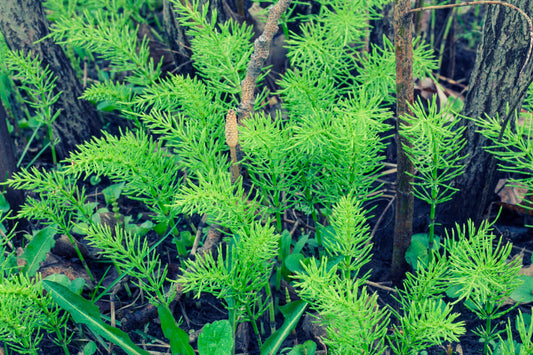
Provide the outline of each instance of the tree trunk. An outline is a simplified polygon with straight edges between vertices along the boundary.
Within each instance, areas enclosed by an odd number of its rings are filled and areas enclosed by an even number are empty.
[[[392,3],[387,3],[389,4],[384,5],[381,11],[382,17],[376,20],[371,20],[369,24],[370,24],[371,28],[369,39],[369,43],[376,45],[380,48],[384,48],[384,42],[383,38],[384,36],[393,41],[394,35],[394,31],[393,16],[394,8]]]
[[[0,102],[0,183],[4,182],[9,179],[16,169],[16,161],[7,125],[7,114],[3,105]],[[5,190],[5,196],[12,210],[16,212],[24,201],[24,194],[22,190],[17,190],[4,186],[1,191]]]
[[[401,125],[406,123],[402,119],[405,114],[411,114],[409,106],[413,104],[414,100],[413,59],[412,34],[412,17],[408,12],[410,8],[410,0],[394,0],[394,31],[395,39],[394,43],[396,55],[396,86],[397,102],[396,106],[397,124],[397,160],[396,203],[395,224],[391,273],[391,278],[395,285],[400,286],[405,273],[408,268],[405,258],[405,252],[409,246],[412,234],[414,199],[412,192],[413,177],[408,174],[414,174],[414,167],[403,148],[403,144],[408,142],[400,135]]]
[[[0,1],[0,30],[3,34],[8,45],[11,50],[20,50],[24,53],[31,51],[33,56],[37,54],[42,61],[44,67],[48,66],[57,78],[56,85],[58,90],[63,92],[53,109],[62,111],[53,125],[54,136],[60,138],[61,142],[56,148],[59,158],[64,158],[77,145],[88,139],[93,135],[98,135],[101,125],[96,110],[89,102],[77,98],[82,95],[82,89],[75,72],[61,47],[50,39],[46,39],[36,43],[48,34],[49,24],[39,0],[11,0],[7,1]]]
[[[530,60],[520,77],[520,72],[525,62],[530,39],[527,23],[520,13],[510,8],[497,5],[489,5],[484,24],[482,41],[478,48],[476,62],[469,83],[469,89],[462,115],[469,117],[499,116],[506,124],[515,117],[514,112],[520,108],[533,77],[532,72],[533,66]],[[497,181],[496,164],[491,155],[482,148],[490,143],[476,131],[477,127],[471,120],[465,120],[462,124],[466,125],[465,133],[467,142],[464,152],[467,156],[465,160],[465,173],[456,180],[456,186],[461,192],[455,195],[453,200],[443,206],[441,221],[451,226],[454,222],[463,223],[469,218],[479,222],[492,198]],[[533,0],[520,0],[512,3],[528,13],[533,13]]]
[[[168,0],[164,0],[163,5],[163,9],[164,29],[170,49],[171,49],[175,64],[181,74],[192,74],[193,70],[191,58],[190,44],[185,34],[184,28],[178,24],[175,18],[175,14],[172,3]]]

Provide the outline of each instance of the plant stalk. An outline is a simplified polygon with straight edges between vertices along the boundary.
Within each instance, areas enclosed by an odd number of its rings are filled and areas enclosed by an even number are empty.
[[[409,13],[411,4],[409,0],[394,0],[394,23],[396,64],[397,122],[397,176],[396,187],[397,191],[395,224],[391,270],[391,278],[394,283],[399,286],[408,268],[404,255],[409,245],[412,232],[412,224],[414,204],[414,197],[412,193],[412,187],[414,167],[403,148],[403,144],[410,144],[400,135],[401,125],[406,123],[402,117],[411,113],[409,106],[414,103],[414,87],[413,70],[412,21]]]

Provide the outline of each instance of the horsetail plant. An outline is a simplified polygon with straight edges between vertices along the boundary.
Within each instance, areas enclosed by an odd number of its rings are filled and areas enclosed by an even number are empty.
[[[253,183],[257,189],[268,212],[276,215],[276,224],[278,233],[282,231],[282,219],[284,212],[296,204],[294,179],[298,179],[300,173],[297,168],[299,156],[286,146],[291,143],[291,127],[284,128],[280,112],[273,118],[263,113],[253,115],[246,120],[246,125],[239,128],[241,146],[244,157],[242,163],[250,175]]]
[[[311,259],[308,264],[302,264],[303,271],[295,273],[295,285],[299,290],[300,296],[312,306],[319,314],[318,321],[327,326],[327,338],[323,340],[334,354],[353,354],[357,353],[374,354],[380,354],[385,348],[385,337],[389,320],[389,312],[385,309],[381,309],[377,303],[377,295],[369,293],[364,284],[370,274],[359,275],[361,269],[370,259],[370,252],[372,245],[361,207],[353,197],[342,198],[334,208],[332,216],[334,231],[324,239],[324,246],[330,257],[323,256],[321,260]]]
[[[533,353],[533,322],[531,322],[531,318],[529,318],[529,326],[526,324],[528,323],[525,318],[520,309],[519,313],[516,317],[515,324],[515,328],[518,332],[521,343],[517,343],[513,338],[511,319],[509,318],[507,322],[505,331],[508,339],[505,342],[498,333],[498,341],[494,355],[527,355]]]
[[[21,52],[17,52],[9,51],[6,58],[8,67],[23,84],[20,87],[28,97],[25,101],[35,112],[35,118],[38,124],[32,136],[32,141],[41,126],[45,126],[46,128],[49,141],[47,145],[49,145],[51,150],[53,163],[57,165],[57,159],[55,146],[58,142],[55,140],[53,130],[53,123],[61,113],[61,110],[54,111],[54,106],[62,92],[57,92],[55,82],[57,79],[47,67],[43,70],[41,61],[38,56],[32,57],[31,51],[25,55]]]
[[[16,274],[6,278],[4,265],[0,265],[0,340],[15,350],[21,353],[37,355],[40,343],[43,338],[45,331],[53,335],[55,344],[61,347],[65,354],[69,354],[68,346],[74,334],[69,334],[67,326],[69,315],[63,312],[54,301],[49,293],[45,294],[40,276],[32,278],[22,273]]]
[[[407,116],[402,119],[407,123],[401,126],[400,133],[410,143],[403,146],[406,152],[417,171],[413,185],[413,192],[414,196],[424,201],[430,205],[430,218],[428,240],[428,258],[432,257],[435,237],[436,213],[436,205],[448,201],[458,190],[451,185],[452,180],[463,173],[464,167],[460,162],[466,157],[459,154],[466,143],[463,134],[465,127],[454,127],[455,123],[450,121],[453,117],[449,106],[439,110],[436,104],[436,95],[434,95],[426,111],[420,101],[412,106],[413,116]]]
[[[230,149],[230,153],[232,162],[232,181],[235,182],[240,175],[240,166],[237,160],[237,153],[236,149],[238,142],[238,137],[237,118],[234,110],[231,108],[226,116],[226,120],[225,131],[226,142]]]
[[[260,348],[262,344],[261,335],[257,326],[257,320],[267,309],[271,299],[263,300],[260,292],[261,288],[269,287],[269,281],[277,252],[279,235],[274,233],[274,227],[264,226],[258,222],[254,222],[246,229],[233,230],[233,239],[226,244],[225,250],[220,246],[218,250],[216,260],[212,253],[207,253],[200,255],[193,261],[186,261],[182,276],[178,278],[177,282],[184,287],[185,292],[194,291],[197,298],[204,292],[208,292],[223,300],[229,312],[229,321],[232,328],[231,337],[235,337],[237,323],[250,320]]]
[[[454,241],[455,233],[452,229],[451,235],[446,240],[444,247],[449,256],[448,258],[450,263],[449,272],[450,287],[447,293],[459,298],[456,302],[464,300],[464,305],[486,323],[473,332],[480,336],[484,344],[484,354],[489,354],[489,345],[496,340],[499,332],[493,325],[492,321],[508,313],[513,307],[500,310],[505,301],[521,283],[518,274],[522,265],[520,258],[510,259],[512,244],[503,242],[501,236],[497,239],[490,229],[492,225],[485,221],[478,227],[474,226],[473,222],[469,221],[466,226],[457,226],[457,240]]]
[[[513,187],[527,188],[526,199],[531,197],[533,189],[533,124],[530,117],[526,116],[524,119],[520,119],[515,113],[515,119],[511,120],[505,127],[502,127],[502,122],[499,117],[489,117],[473,119],[478,127],[478,132],[490,140],[490,143],[484,148],[496,158],[499,162],[498,166],[500,171],[513,174],[507,183]],[[525,208],[532,209],[531,204],[526,201],[520,203]],[[533,95],[530,95],[526,107],[531,108],[531,102]]]

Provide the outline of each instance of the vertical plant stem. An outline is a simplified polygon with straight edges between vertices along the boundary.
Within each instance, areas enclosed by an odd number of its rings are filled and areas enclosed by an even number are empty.
[[[400,135],[401,125],[407,123],[403,121],[403,116],[410,113],[409,105],[414,103],[414,87],[412,67],[413,59],[412,36],[412,21],[408,13],[410,9],[410,0],[394,0],[394,21],[396,68],[397,122],[398,139],[397,144],[397,179],[396,183],[397,193],[393,253],[391,269],[391,279],[396,285],[400,285],[408,266],[404,256],[409,245],[412,232],[412,225],[414,198],[412,188],[413,177],[408,174],[414,174],[414,167],[403,148],[403,144],[410,144]]]
[[[244,11],[244,7],[243,0],[237,0],[237,10],[239,15],[244,17],[245,15]]]
[[[237,152],[236,148],[238,144],[238,138],[237,117],[235,111],[231,108],[226,115],[225,134],[226,142],[230,149],[230,153],[232,162],[231,175],[231,180],[234,184],[240,176],[240,164],[238,163]]]
[[[259,347],[260,349],[262,346],[261,335],[257,326],[257,322],[254,316],[254,314],[250,308],[250,306],[248,302],[246,305],[246,309],[248,314],[250,318],[250,322],[252,325],[253,330],[256,336]]]
[[[455,15],[456,11],[456,8],[453,8],[447,20],[447,22],[445,27],[445,31],[442,38],[440,48],[439,47],[438,68],[440,68],[441,68],[444,55],[444,52],[447,40],[451,27],[454,22]]]
[[[431,189],[430,219],[429,229],[428,252],[428,262],[431,262],[432,258],[432,253],[434,241],[434,231],[436,215],[436,202],[438,195],[438,188],[435,184],[438,178],[438,168],[437,170],[438,162],[438,143],[434,136],[433,138],[434,150],[433,163],[432,177],[433,183]]]
[[[237,156],[236,146],[230,146],[230,153],[232,162],[231,175],[232,182],[236,181],[240,175],[240,164],[238,163]]]
[[[417,14],[415,20],[415,34],[416,36],[420,36],[421,33],[422,23],[423,14],[420,12],[418,13]],[[415,6],[418,8],[423,8],[424,6],[424,0],[417,0]]]
[[[429,235],[429,250],[432,250],[434,242],[434,234],[436,214],[436,205],[435,203],[431,203],[430,210],[430,216]],[[432,190],[432,194],[433,196],[433,192]]]
[[[276,330],[275,310],[274,305],[274,299],[270,286],[270,285],[268,281],[265,285],[265,290],[267,299],[270,299],[269,306],[268,306],[270,329],[272,335]]]
[[[50,141],[50,145],[53,163],[55,165],[57,165],[57,156],[56,152],[54,139],[53,135],[52,126],[50,123],[48,126],[48,132]]]
[[[228,319],[230,323],[232,331],[232,340],[233,338],[232,345],[232,354],[235,354],[235,345],[236,329],[237,325],[235,307],[235,303],[233,299],[231,298],[227,298],[226,301],[228,305]]]
[[[269,13],[263,33],[254,41],[254,51],[248,64],[247,70],[245,78],[241,83],[241,102],[238,109],[237,123],[241,124],[248,118],[253,108],[255,96],[254,92],[259,75],[269,54],[270,45],[274,36],[278,31],[278,23],[280,18],[290,4],[292,0],[281,0],[269,8]]]
[[[491,331],[491,319],[489,316],[486,320],[485,331],[485,336],[483,349],[483,353],[484,355],[488,355],[489,353],[489,344]]]
[[[274,173],[272,176],[272,185],[274,188],[272,199],[272,204],[274,208],[276,217],[276,224],[277,232],[281,233],[282,229],[282,223],[281,210],[282,200],[281,202],[282,196],[281,192],[278,187],[278,186],[280,182],[278,181],[277,177]],[[271,194],[266,193],[265,196],[269,195]]]
[[[318,216],[316,210],[313,205],[312,212],[312,218],[314,222],[315,226],[315,234],[318,246],[322,246],[322,240],[320,231],[318,223]]]
[[[275,213],[276,213],[276,227],[278,232],[281,232],[282,230],[282,222],[281,213],[278,209]]]

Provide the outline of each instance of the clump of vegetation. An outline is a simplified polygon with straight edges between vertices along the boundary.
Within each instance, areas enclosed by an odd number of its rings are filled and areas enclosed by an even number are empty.
[[[366,51],[370,20],[379,20],[385,1],[318,1],[319,10],[292,19],[287,15],[303,4],[282,0],[271,6],[263,35],[253,41],[254,27],[234,20],[217,21],[217,12],[199,1],[171,1],[177,21],[186,32],[195,76],[163,72],[162,62],[153,62],[149,38],[140,36],[138,23],[148,23],[142,12],[156,10],[156,1],[45,2],[51,22],[49,37],[63,46],[76,68],[85,59],[96,75],[81,97],[121,118],[124,126],[115,133],[106,132],[82,144],[65,159],[57,163],[51,126],[62,111],[53,109],[59,95],[49,95],[57,79],[38,57],[2,49],[6,72],[20,83],[22,94],[36,120],[32,138],[46,128],[45,150],[51,148],[53,167],[22,166],[4,185],[32,192],[14,217],[30,219],[41,229],[24,236],[21,255],[16,253],[14,233],[2,229],[0,244],[0,339],[6,348],[23,353],[37,353],[46,333],[68,355],[82,338],[69,328],[75,323],[79,332],[88,330],[83,352],[92,353],[109,341],[128,353],[148,354],[151,344],[139,345],[95,304],[104,297],[119,301],[118,292],[132,298],[136,291],[154,308],[172,353],[179,354],[199,354],[234,354],[241,325],[250,323],[259,353],[316,353],[313,340],[287,348],[288,339],[307,309],[325,329],[323,343],[334,354],[414,354],[434,346],[457,342],[467,331],[459,304],[485,323],[473,332],[483,341],[484,353],[521,354],[531,351],[531,330],[520,313],[517,324],[520,341],[514,341],[509,320],[504,340],[495,320],[509,314],[503,303],[521,284],[518,275],[522,260],[511,257],[511,245],[493,234],[492,223],[458,225],[441,238],[435,237],[436,207],[458,191],[451,181],[462,173],[463,129],[455,128],[452,107],[437,107],[436,101],[415,104],[400,133],[410,143],[404,147],[416,168],[414,194],[430,206],[429,234],[413,240],[407,256],[413,267],[401,288],[388,289],[396,303],[383,305],[371,279],[373,236],[369,222],[387,174],[385,152],[391,139],[395,85],[394,46],[385,38],[383,49],[373,45]],[[487,149],[503,162],[503,170],[531,174],[530,124],[506,130],[501,138],[498,119],[477,120],[482,133],[496,142]],[[180,297],[200,298],[207,293],[220,300],[228,316],[203,326],[201,335],[193,343],[172,308]],[[270,68],[259,66],[279,21],[300,21],[299,32],[290,32],[284,22],[289,67],[281,76],[273,93],[265,83]],[[59,235],[66,236],[88,277],[71,280],[56,274],[42,278],[39,270]],[[438,64],[430,48],[414,41],[414,68],[416,77],[431,77]],[[86,189],[105,180],[105,203],[94,198]],[[267,111],[268,100],[275,95],[281,99],[281,109]],[[142,213],[126,211],[119,201],[126,199]],[[106,264],[105,274],[94,270],[95,260]],[[531,177],[515,181],[531,187]],[[292,225],[286,221],[289,213],[295,217]],[[192,221],[203,219],[197,228]]]

